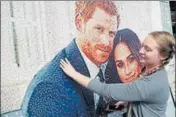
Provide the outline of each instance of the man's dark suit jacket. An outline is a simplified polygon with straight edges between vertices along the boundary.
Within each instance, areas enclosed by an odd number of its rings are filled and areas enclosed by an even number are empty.
[[[85,88],[80,85],[67,76],[61,69],[59,65],[61,59],[67,58],[76,70],[81,73],[89,77],[90,75],[86,65],[84,61],[76,44],[74,39],[67,47],[62,50],[55,56],[53,60],[43,67],[34,77],[28,88],[23,101],[22,108],[23,113],[30,117],[94,117],[96,112],[95,113],[94,105],[93,92],[92,92]]]

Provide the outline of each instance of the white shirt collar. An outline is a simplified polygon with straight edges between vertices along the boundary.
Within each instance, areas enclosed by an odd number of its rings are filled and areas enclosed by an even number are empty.
[[[99,72],[100,68],[87,57],[80,48],[78,44],[77,45],[77,40],[76,43],[81,54],[84,60],[89,71],[90,75],[91,78],[95,78]]]

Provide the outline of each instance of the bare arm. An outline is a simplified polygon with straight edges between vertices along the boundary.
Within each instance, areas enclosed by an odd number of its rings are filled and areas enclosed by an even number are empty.
[[[90,78],[83,75],[76,71],[67,59],[65,59],[65,61],[61,59],[60,64],[60,66],[65,73],[73,79],[80,84],[85,87],[87,87],[90,81],[91,81]]]

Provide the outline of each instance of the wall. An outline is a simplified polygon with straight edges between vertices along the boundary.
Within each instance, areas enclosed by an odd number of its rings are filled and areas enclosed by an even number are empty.
[[[69,42],[73,39],[75,35],[74,16],[74,1],[18,1],[2,1],[1,4],[1,43],[1,95],[1,113],[19,109],[25,92],[28,85],[35,74],[39,69],[56,55],[58,51],[67,46]],[[168,16],[170,16],[168,3],[166,2],[163,3],[158,1],[137,1],[139,2],[131,1],[115,1],[119,6],[121,17],[121,21],[119,29],[124,28],[130,28],[134,30],[139,36],[142,42],[144,38],[150,31],[157,30],[166,30],[171,32],[171,23]],[[172,68],[170,75],[174,71],[173,64],[171,64]],[[164,19],[167,15],[168,19]]]

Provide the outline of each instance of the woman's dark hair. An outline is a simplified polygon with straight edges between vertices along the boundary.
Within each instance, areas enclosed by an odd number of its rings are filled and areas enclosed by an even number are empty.
[[[132,54],[133,54],[137,61],[139,61],[139,57],[140,57],[139,51],[141,47],[141,43],[138,37],[135,32],[131,30],[126,28],[127,29],[122,29],[118,31],[114,40],[114,42],[113,49],[109,58],[109,60],[106,67],[105,73],[106,83],[122,83],[122,81],[121,81],[117,72],[114,58],[115,47],[121,42],[126,43],[128,47]]]

